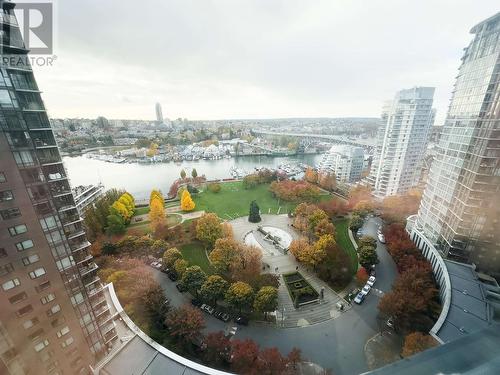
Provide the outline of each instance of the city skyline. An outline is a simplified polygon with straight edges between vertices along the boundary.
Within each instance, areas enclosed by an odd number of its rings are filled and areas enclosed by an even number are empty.
[[[155,119],[151,106],[157,101],[169,108],[168,118],[213,119],[304,117],[379,117],[381,103],[401,87],[436,86],[437,125],[443,123],[462,47],[471,40],[466,25],[472,25],[498,11],[495,2],[484,2],[480,8],[470,0],[454,4],[454,17],[448,17],[448,2],[428,2],[417,6],[408,2],[361,4],[314,3],[234,4],[223,2],[203,6],[204,12],[195,12],[195,4],[153,2],[143,9],[143,18],[150,25],[131,35],[124,34],[132,16],[125,1],[118,6],[109,4],[95,6],[70,2],[58,2],[58,29],[56,51],[58,58],[52,67],[35,67],[51,117],[96,117],[100,115],[110,118]],[[80,17],[93,20],[101,26],[94,31],[86,28],[78,21]],[[66,87],[73,87],[64,97],[56,94]],[[155,58],[148,58],[148,52],[155,50]],[[392,16],[384,22],[387,13]]]

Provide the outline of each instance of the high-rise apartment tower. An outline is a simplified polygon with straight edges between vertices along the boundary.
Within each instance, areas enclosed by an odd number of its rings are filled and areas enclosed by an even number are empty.
[[[418,183],[422,161],[427,145],[434,116],[434,112],[432,108],[434,88],[430,87],[414,87],[414,88],[398,91],[393,101],[387,103],[383,110],[382,117],[382,125],[380,129],[369,181],[374,189],[374,194],[379,197],[403,194]]]
[[[445,123],[442,128],[436,155],[431,166],[426,186],[417,217],[409,218],[412,223],[413,237],[418,243],[424,241],[435,247],[445,257],[462,262],[475,263],[480,270],[500,276],[500,12],[472,28],[473,39],[465,50],[459,70]]]
[[[15,4],[0,0],[1,45],[0,76],[0,374],[87,374],[94,359],[105,351],[106,343],[116,338],[115,328],[97,273],[97,265],[93,262],[81,217],[78,213],[64,166],[27,56],[28,52],[24,44],[13,9]]]
[[[156,114],[156,118],[157,122],[161,124],[162,123],[164,122],[162,110],[161,104],[160,103],[156,103],[155,108]]]

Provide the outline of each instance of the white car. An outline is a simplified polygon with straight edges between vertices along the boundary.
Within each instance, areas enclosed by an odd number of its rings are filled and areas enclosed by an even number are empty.
[[[358,293],[354,300],[355,303],[360,304],[362,303],[365,297],[365,295],[361,292],[359,293]]]
[[[376,277],[374,276],[370,276],[367,282],[367,286],[368,284],[370,287],[374,287],[373,286],[376,280]]]
[[[378,238],[381,243],[385,244],[386,240],[385,242],[385,238],[383,234],[378,234]]]
[[[366,296],[370,292],[371,288],[371,286],[367,284],[368,285],[365,285],[361,291],[362,294]]]

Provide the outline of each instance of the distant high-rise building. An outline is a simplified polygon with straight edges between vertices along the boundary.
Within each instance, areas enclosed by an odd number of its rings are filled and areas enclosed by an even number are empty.
[[[88,374],[95,357],[105,352],[107,342],[117,338],[115,326],[106,301],[95,264],[89,251],[90,244],[86,237],[81,218],[76,207],[67,175],[31,67],[26,63],[28,51],[25,46],[14,13],[14,4],[0,0],[2,35],[2,58],[0,64],[0,374]],[[3,58],[9,54],[13,58]]]
[[[379,197],[403,194],[418,183],[422,161],[426,148],[435,113],[432,108],[434,88],[430,87],[416,87],[399,91],[393,101],[387,103],[384,107],[382,115],[383,124],[379,130],[378,139],[370,175],[368,179],[374,188],[374,194]]]
[[[156,103],[155,107],[156,115],[156,119],[158,123],[163,123],[164,119],[163,118],[162,108],[160,103]]]
[[[428,182],[423,195],[418,216],[409,218],[409,228],[412,233],[412,237],[420,248],[434,246],[443,256],[457,261],[475,263],[480,270],[500,276],[500,16],[500,12],[472,28],[473,39],[465,50],[455,85],[445,124],[442,128],[437,150],[429,172]]]
[[[335,145],[324,155],[318,167],[322,172],[333,172],[335,175],[337,180],[343,182],[351,182],[359,180],[363,171],[364,159],[364,152],[362,148],[358,147],[339,145]]]

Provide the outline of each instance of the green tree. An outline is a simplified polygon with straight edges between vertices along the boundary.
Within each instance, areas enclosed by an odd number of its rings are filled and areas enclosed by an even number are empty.
[[[354,231],[356,231],[362,227],[363,225],[363,220],[359,215],[355,214],[353,214],[350,221],[349,228]]]
[[[175,262],[179,259],[183,258],[182,254],[178,249],[174,247],[175,248],[170,248],[165,251],[162,257],[162,262],[164,266],[169,268],[173,267]]]
[[[204,300],[209,301],[215,305],[218,300],[223,298],[228,288],[228,284],[226,280],[224,280],[221,276],[217,275],[210,275],[205,282],[201,287],[200,292],[201,295]]]
[[[189,290],[197,295],[201,287],[205,282],[207,280],[207,276],[205,272],[198,266],[191,266],[186,268],[182,276],[182,284]]]
[[[260,212],[259,206],[258,206],[256,201],[254,200],[250,203],[250,207],[248,221],[253,223],[257,223],[261,221]]]
[[[205,244],[205,248],[206,247],[212,248],[214,245],[217,239],[221,238],[223,234],[223,230],[220,224],[220,221],[216,214],[212,213],[208,213],[203,215],[197,222],[196,227],[196,237]]]
[[[271,286],[263,286],[257,293],[255,297],[253,305],[255,310],[264,313],[267,319],[267,313],[271,312],[276,310],[278,305],[278,293],[277,289]]]
[[[174,263],[174,267],[176,274],[177,272],[178,277],[182,277],[188,266],[189,265],[187,261],[183,259],[177,259]]]
[[[359,247],[368,246],[376,248],[377,244],[377,240],[374,238],[370,236],[362,236],[359,240],[358,245]]]
[[[364,268],[369,269],[371,265],[376,264],[379,262],[378,256],[376,252],[376,249],[372,246],[366,245],[358,248],[358,252],[359,262]]]
[[[227,291],[225,297],[226,302],[235,309],[238,309],[241,314],[242,309],[248,309],[252,304],[254,296],[254,292],[252,287],[248,284],[244,282],[239,281],[232,284]]]
[[[180,176],[183,181],[186,177],[186,173],[184,169],[182,169],[180,173]]]
[[[191,175],[194,180],[198,175],[197,171],[194,167],[191,172]]]
[[[118,214],[113,213],[107,216],[107,230],[109,234],[115,234],[122,233],[125,231],[126,227],[122,217]]]

